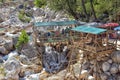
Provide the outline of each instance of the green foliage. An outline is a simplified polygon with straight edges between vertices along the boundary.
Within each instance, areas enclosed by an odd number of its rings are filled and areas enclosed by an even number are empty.
[[[55,11],[63,10],[67,12],[69,12],[69,10],[71,10],[76,11],[77,7],[78,7],[77,2],[76,0],[49,0],[48,3],[49,3],[48,6],[52,9],[57,10]]]
[[[29,16],[31,16],[31,14],[27,13],[24,12],[24,10],[22,10],[19,12],[18,17],[19,17],[19,19],[23,22],[27,23],[26,22],[30,22],[31,21],[31,18]],[[29,16],[28,15],[29,15]]]
[[[31,17],[32,17],[32,12],[28,12],[27,11],[26,16]]]
[[[2,76],[6,76],[5,69],[1,63],[0,65],[0,73]]]
[[[48,0],[47,2],[48,4],[46,5],[48,5],[50,9],[57,11],[63,11],[69,15],[69,16],[73,16],[76,20],[78,18],[77,15],[78,12],[80,12],[76,10],[78,10],[78,6],[79,6],[77,2],[79,0]],[[80,8],[79,7],[79,9],[80,9]]]
[[[46,5],[47,3],[47,1],[45,0],[34,0],[34,2],[35,6],[40,8]]]
[[[24,44],[28,43],[29,39],[29,37],[26,32],[25,30],[22,30],[21,34],[16,45],[16,48],[19,49],[19,47],[24,45]]]
[[[85,15],[81,0],[35,0],[34,3],[37,7],[42,7],[47,5],[50,9],[57,11],[63,11],[71,17],[76,18],[76,15],[80,14],[79,15],[80,20],[82,18],[80,17],[85,18]],[[90,18],[90,20],[93,16],[93,13],[90,2],[92,1],[95,13],[97,17],[98,18],[102,20],[109,20],[107,19],[103,19],[106,18],[104,15],[105,13],[108,17],[107,18],[109,18],[110,15],[113,19],[115,16],[113,15],[120,14],[120,7],[119,3],[120,5],[120,0],[84,0],[84,4],[88,15]]]
[[[6,1],[4,0],[0,0],[1,3],[4,3]]]

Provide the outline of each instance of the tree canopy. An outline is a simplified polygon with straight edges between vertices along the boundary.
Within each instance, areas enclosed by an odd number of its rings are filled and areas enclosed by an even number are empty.
[[[35,5],[39,7],[42,7],[44,5],[45,7],[45,5],[49,6],[50,9],[57,11],[63,11],[69,15],[70,16],[71,16],[75,19],[89,20],[90,22],[90,19],[96,19],[103,20],[103,22],[105,18],[105,22],[107,19],[108,21],[110,17],[112,19],[110,20],[116,21],[115,19],[116,15],[119,15],[120,13],[120,0],[35,0]]]

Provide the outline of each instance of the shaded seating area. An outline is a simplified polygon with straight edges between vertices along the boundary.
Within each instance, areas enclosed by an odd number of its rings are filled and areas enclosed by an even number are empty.
[[[112,50],[116,48],[116,44],[112,43],[109,43],[109,39],[108,35],[109,35],[107,31],[107,29],[103,29],[94,27],[89,27],[91,26],[82,25],[84,26],[79,26],[71,29],[72,31],[79,32],[81,34],[80,37],[79,44],[76,45],[79,45],[80,49],[85,50],[83,51],[88,51],[93,53],[97,53],[107,51]],[[106,36],[103,36],[104,35]]]
[[[119,25],[120,24],[116,23],[110,22],[112,23],[108,23],[98,26],[98,27],[103,29],[107,29],[107,31],[109,34],[109,39],[116,39],[117,37],[117,30],[116,30]]]
[[[42,49],[40,52],[43,54],[41,54],[42,58],[42,60],[41,60],[43,64],[43,66],[47,72],[51,73],[55,73],[61,70],[62,69],[66,68],[68,66],[70,58],[70,51],[73,51],[71,50],[73,49],[69,48],[69,44],[70,46],[69,42],[72,38],[72,35],[70,33],[71,29],[77,25],[76,21],[72,20],[74,21],[67,21],[51,22],[40,22],[34,23],[33,30],[34,32],[35,44],[36,42],[39,48],[42,46],[44,47],[42,53]],[[75,36],[74,38],[76,38]]]
[[[75,27],[77,25],[77,21],[73,20],[69,21],[65,21],[53,22],[54,21],[50,22],[38,22],[34,23],[34,32],[39,32],[35,34],[39,36],[35,36],[39,38],[40,39],[38,40],[44,43],[55,42],[67,41],[71,39],[70,32],[71,28]]]

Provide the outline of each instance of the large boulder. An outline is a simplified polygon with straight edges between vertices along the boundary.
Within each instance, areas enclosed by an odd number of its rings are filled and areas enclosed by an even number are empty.
[[[20,67],[21,67],[19,62],[20,61],[16,60],[12,59],[14,60],[7,60],[4,64],[4,66],[6,74],[6,79],[9,80],[19,80],[19,76],[18,75],[20,71]]]
[[[110,68],[110,64],[108,62],[104,62],[102,65],[102,70],[105,72],[109,70]]]
[[[111,54],[111,59],[112,57],[113,62],[118,63],[120,63],[120,51],[116,51]]]
[[[100,75],[101,79],[102,80],[107,80],[108,79],[108,75],[104,73],[103,73]]]
[[[8,51],[12,50],[13,48],[13,41],[11,40],[6,40],[4,46]]]
[[[30,59],[36,57],[38,57],[38,53],[39,54],[35,47],[29,44],[28,44],[22,48],[21,53],[22,54],[26,56]]]
[[[116,74],[118,71],[118,65],[115,63],[113,63],[110,69],[110,71],[112,74]]]
[[[0,53],[2,54],[6,54],[4,55],[8,54],[8,51],[7,50],[4,46],[0,46]]]

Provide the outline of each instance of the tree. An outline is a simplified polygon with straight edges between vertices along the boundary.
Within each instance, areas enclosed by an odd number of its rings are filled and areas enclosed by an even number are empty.
[[[71,16],[75,19],[79,19],[80,21],[83,17],[83,20],[89,21],[90,18],[95,18],[93,19],[97,20],[97,18],[102,20],[106,20],[104,21],[108,20],[109,16],[113,17],[111,18],[116,18],[114,17],[115,15],[120,13],[120,5],[117,6],[117,10],[116,7],[116,1],[117,1],[118,5],[120,2],[119,0],[111,0],[107,1],[109,0],[35,0],[35,5],[39,7],[46,6],[46,5],[51,9],[57,11],[63,11],[71,17]]]
[[[88,22],[89,21],[89,17],[87,13],[84,0],[81,0],[81,2],[84,13],[86,17],[86,21]]]
[[[90,0],[90,3],[92,11],[94,18],[94,20],[98,20],[97,19],[94,8],[93,4],[93,0]]]
[[[21,34],[17,42],[16,47],[17,49],[21,51],[24,45],[28,43],[29,39],[29,37],[24,29],[23,31],[22,29]]]
[[[63,11],[69,15],[74,17],[75,19],[79,19],[79,18],[77,11],[77,7],[78,7],[77,3],[78,5],[77,0],[49,0],[48,3],[48,7],[49,5],[50,9],[52,9],[56,11]]]
[[[48,3],[47,2],[46,0],[34,0],[35,7],[36,6],[40,8]]]

